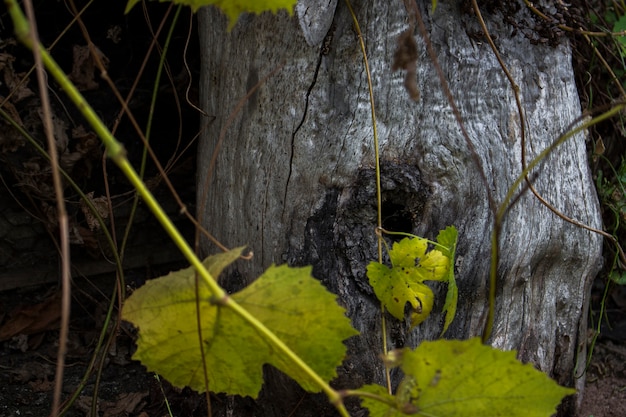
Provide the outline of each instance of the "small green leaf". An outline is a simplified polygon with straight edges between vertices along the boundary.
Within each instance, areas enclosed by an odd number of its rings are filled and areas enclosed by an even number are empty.
[[[379,385],[373,384],[371,385],[366,385],[359,389],[359,391],[367,392],[379,398],[379,399],[368,397],[362,397],[362,407],[369,409],[369,416],[374,417],[399,417],[407,415],[402,413],[397,409],[401,406],[397,404],[396,397],[389,395],[386,388]]]
[[[448,271],[446,280],[448,285],[445,302],[443,309],[445,316],[444,326],[440,336],[444,335],[455,316],[456,312],[458,297],[458,288],[456,284],[454,272],[454,267],[456,247],[458,238],[458,232],[456,228],[452,226],[448,226],[447,228],[441,231],[437,237],[437,242],[445,248],[440,248],[441,252],[449,259]]]
[[[208,257],[203,261],[203,265],[207,268],[207,270],[212,277],[219,277],[223,270],[237,260],[241,256],[243,251],[246,247],[238,247],[226,252],[215,254]]]
[[[626,285],[626,273],[620,273],[616,271],[612,271],[609,275],[609,278],[618,285]]]
[[[471,417],[497,416],[508,417],[550,417],[555,411],[557,406],[565,396],[575,393],[574,389],[562,387],[529,364],[523,364],[516,360],[514,351],[504,352],[482,344],[478,338],[463,341],[451,340],[439,340],[431,342],[424,342],[414,350],[403,349],[399,362],[405,377],[399,388],[394,406],[390,406],[387,400],[385,406],[374,405],[372,400],[363,401],[364,407],[372,407],[372,417],[413,415],[420,416]],[[379,389],[368,386],[364,390],[386,398]]]
[[[250,324],[226,306],[211,303],[211,294],[202,280],[198,288],[204,358],[201,353],[196,310],[196,294],[194,269],[188,268],[148,282],[127,299],[122,312],[123,318],[138,326],[137,350],[133,357],[143,363],[149,370],[160,374],[176,386],[188,386],[199,392],[205,391],[203,364],[205,360],[210,391],[256,397],[262,386],[263,364],[271,364],[292,377],[307,390],[315,392],[321,389],[310,376],[300,371]],[[351,326],[341,307],[335,301],[335,297],[310,275],[311,268],[295,268],[271,266],[258,280],[231,297],[280,338],[325,381],[329,381],[336,376],[336,368],[343,360],[346,350],[343,340],[357,333]],[[239,250],[211,257],[204,262],[212,273],[218,273],[240,255]]]
[[[404,319],[405,306],[408,302],[411,307],[411,328],[422,322],[428,317],[433,307],[434,297],[432,290],[422,282],[427,281],[441,281],[446,279],[450,260],[438,250],[431,250],[427,253],[428,245],[428,240],[420,238],[406,238],[395,243],[389,252],[389,256],[392,264],[391,268],[377,262],[371,262],[367,268],[367,275],[377,297],[388,311],[395,317],[400,320]]]
[[[227,15],[229,19],[229,29],[232,28],[237,21],[240,14],[245,13],[254,13],[259,14],[266,11],[276,12],[285,8],[291,15],[297,0],[158,0],[162,2],[170,1],[176,4],[181,4],[189,6],[195,14],[200,7],[212,5],[221,9],[223,13]],[[124,13],[128,13],[140,0],[129,0]]]
[[[434,13],[436,9],[437,5],[437,0],[432,0],[432,12],[430,13]]]

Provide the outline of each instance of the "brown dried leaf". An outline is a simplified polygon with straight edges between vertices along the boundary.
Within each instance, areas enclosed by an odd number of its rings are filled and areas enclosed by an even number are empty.
[[[104,413],[103,417],[113,417],[129,415],[137,412],[144,408],[146,404],[144,400],[149,394],[146,392],[132,392],[128,393],[123,393],[119,395],[116,402],[102,402],[100,408]]]
[[[99,85],[95,80],[95,75],[98,70],[96,63],[97,61],[94,56],[92,56],[89,46],[81,46],[75,45],[73,48],[73,61],[72,70],[69,76],[70,79],[80,91],[85,91],[97,89]],[[93,48],[96,52],[98,60],[100,60],[106,68],[108,66],[109,60],[97,47],[93,46]]]
[[[97,136],[94,132],[90,131],[86,131],[84,127],[81,125],[71,130],[71,137],[76,143],[75,147],[77,151],[83,155],[92,154],[95,156],[100,157],[100,142]]]
[[[57,328],[61,313],[61,293],[56,293],[41,303],[34,305],[18,307],[9,314],[9,319],[0,328],[0,341],[8,340],[14,336],[21,334],[29,335]]]
[[[93,198],[94,192],[89,192],[86,196],[94,207],[99,215],[104,219],[108,218],[109,212],[109,206],[107,198],[104,196]],[[92,231],[100,229],[100,223],[99,223],[96,215],[92,212],[90,207],[82,200],[80,202],[80,207],[86,219],[88,227]]]
[[[66,152],[69,144],[69,138],[67,134],[67,125],[65,121],[52,112],[51,117],[53,129],[53,135],[58,149],[61,154]],[[44,116],[42,108],[38,106],[37,112],[43,124],[44,121]]]
[[[26,141],[16,128],[8,123],[4,119],[0,123],[0,151],[2,154],[15,152],[26,144]],[[3,109],[14,122],[19,126],[24,126],[16,107],[10,102],[8,101],[3,104]],[[0,102],[2,102],[6,99],[0,95]]]
[[[13,67],[13,62],[15,61],[15,57],[6,53],[0,53],[0,70],[3,74],[4,82],[11,92],[11,99],[13,103],[17,103],[23,99],[34,95],[33,91],[27,87],[27,79],[24,78],[24,74],[16,74]]]
[[[54,381],[50,381],[50,380],[46,378],[44,379],[40,379],[33,381],[29,382],[30,387],[32,388],[34,392],[46,392],[51,391],[54,387]]]

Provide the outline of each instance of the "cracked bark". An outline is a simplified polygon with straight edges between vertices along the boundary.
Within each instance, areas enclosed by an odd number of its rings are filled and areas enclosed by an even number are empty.
[[[285,189],[284,201],[286,201],[290,182],[293,170],[293,161],[295,149],[295,139],[300,129],[306,120],[309,103],[310,94],[314,87],[317,79],[323,56],[323,51],[320,51],[318,61],[314,73],[312,82],[307,90],[305,99],[303,115],[301,120],[295,129],[291,137],[291,150],[289,158],[289,169],[286,182]],[[284,222],[284,216],[285,212],[283,211],[281,218]],[[284,208],[288,207],[285,203]]]
[[[383,383],[383,372],[378,356],[381,348],[379,308],[365,277],[365,264],[376,258],[374,173],[369,100],[361,53],[345,5],[339,1],[334,19],[332,39],[315,48],[307,46],[296,19],[283,13],[242,17],[231,33],[226,32],[226,20],[210,7],[200,11],[202,55],[201,106],[217,120],[204,132],[199,153],[199,190],[205,186],[205,173],[221,127],[250,84],[285,62],[285,67],[259,89],[230,128],[219,158],[201,216],[208,230],[230,247],[248,243],[256,255],[252,262],[242,263],[224,282],[231,291],[242,287],[272,263],[312,264],[315,276],[338,296],[361,335],[347,341],[350,350],[335,386],[353,388],[369,382]],[[448,336],[463,339],[481,333],[485,321],[491,223],[485,189],[419,38],[417,81],[422,98],[415,104],[404,89],[404,74],[390,70],[397,37],[407,26],[402,1],[354,3],[367,47],[374,86],[382,159],[383,213],[387,227],[433,238],[439,230],[453,223],[460,231],[456,272],[459,285],[459,309]],[[601,242],[597,236],[559,220],[529,194],[523,194],[509,212],[502,231],[495,327],[491,344],[504,349],[518,349],[521,360],[532,362],[563,384],[583,386],[584,379],[575,380],[577,354],[584,359],[588,289],[599,265]],[[441,2],[432,17],[422,8],[433,44],[495,198],[500,202],[520,170],[519,122],[512,91],[487,44],[474,43],[461,28],[476,28],[472,16],[461,15],[453,2]],[[520,89],[528,123],[527,153],[530,159],[553,141],[580,113],[568,46],[535,46],[519,35],[515,35],[498,14],[486,20]],[[533,177],[536,188],[563,212],[596,228],[600,224],[597,202],[586,163],[584,137],[580,135],[563,145],[541,165]],[[321,396],[307,396],[272,372],[257,404],[247,400],[226,401],[234,415],[290,415],[309,416],[332,415],[332,409]],[[436,338],[441,330],[441,315],[437,313],[411,333],[405,324],[390,320],[391,347],[416,346],[420,340]],[[562,412],[570,415],[575,404],[572,398]],[[434,312],[444,301],[440,293]],[[216,251],[205,243],[207,252]]]

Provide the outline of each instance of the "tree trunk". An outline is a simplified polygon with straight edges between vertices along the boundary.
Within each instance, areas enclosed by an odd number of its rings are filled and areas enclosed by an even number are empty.
[[[202,70],[201,88],[202,106],[213,120],[200,141],[198,210],[204,225],[229,247],[248,243],[256,256],[223,284],[233,290],[251,281],[272,263],[313,264],[315,277],[336,294],[361,335],[348,340],[349,353],[335,386],[355,388],[370,382],[382,383],[380,308],[364,274],[367,263],[376,259],[376,205],[372,125],[366,74],[357,36],[345,2],[339,1],[326,37],[308,32],[306,41],[297,17],[284,13],[242,17],[230,33],[225,18],[211,7],[200,11]],[[520,123],[513,90],[485,39],[472,35],[480,30],[475,17],[453,2],[438,2],[436,13],[430,13],[430,2],[418,2],[429,36],[487,180],[487,186],[458,125],[418,31],[414,34],[418,45],[417,84],[421,97],[413,102],[404,86],[404,72],[391,70],[398,37],[408,26],[408,16],[402,1],[352,1],[365,41],[372,77],[381,150],[383,215],[386,228],[414,233],[432,239],[449,224],[459,229],[456,269],[459,292],[458,313],[446,336],[459,339],[480,335],[486,323],[491,232],[494,224],[486,187],[499,205],[521,170]],[[584,367],[587,306],[590,284],[600,265],[601,238],[560,219],[529,192],[524,192],[509,210],[501,232],[496,313],[491,344],[499,349],[519,349],[519,359],[531,362],[564,385],[582,387],[584,380],[574,378]],[[526,119],[525,152],[529,161],[556,140],[581,113],[572,71],[570,49],[565,38],[556,46],[535,45],[522,34],[532,34],[532,28],[513,29],[500,10],[484,16],[505,62],[519,86]],[[593,227],[600,227],[599,209],[587,164],[584,136],[580,133],[555,150],[530,176],[539,193],[563,213]],[[411,332],[406,324],[389,319],[391,347],[415,346],[422,340],[438,338],[442,328],[443,291],[439,291],[433,315]],[[257,415],[288,415],[297,405],[303,393],[269,382],[264,389]],[[251,95],[228,129],[212,172],[210,163],[221,130],[245,93],[276,68],[280,68]],[[533,21],[531,15],[514,1],[502,8],[523,26]],[[295,415],[323,415],[324,399],[314,398],[296,411]],[[576,402],[571,398],[566,408],[571,413]],[[205,241],[206,252],[216,251]]]

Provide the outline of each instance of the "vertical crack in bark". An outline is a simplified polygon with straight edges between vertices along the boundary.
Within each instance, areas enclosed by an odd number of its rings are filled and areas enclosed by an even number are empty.
[[[261,264],[264,268],[266,266],[265,259],[265,248],[264,244],[265,238],[265,227],[267,216],[269,202],[268,195],[269,189],[270,187],[267,178],[272,178],[272,168],[270,164],[269,171],[265,179],[265,188],[263,196],[264,201],[263,208],[261,216],[261,226],[260,241]]]
[[[295,151],[295,138],[298,132],[305,122],[308,110],[310,95],[317,81],[319,71],[324,54],[323,47],[320,50],[318,59],[314,73],[313,79],[307,90],[305,100],[305,104],[302,118],[293,133],[291,139],[291,143],[289,163],[289,169],[284,192],[283,209],[282,218],[284,223],[285,215],[285,210],[289,185],[291,179],[293,167],[293,162]]]

